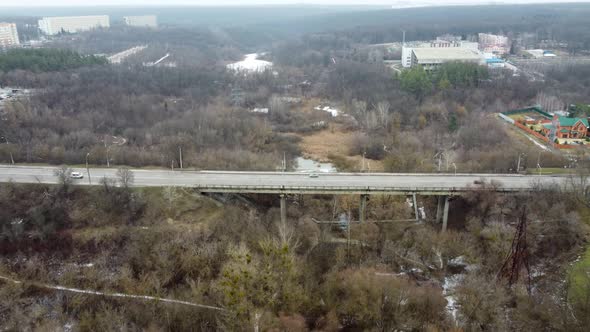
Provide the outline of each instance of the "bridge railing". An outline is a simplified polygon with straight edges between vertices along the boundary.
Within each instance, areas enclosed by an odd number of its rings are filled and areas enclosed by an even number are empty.
[[[264,185],[198,185],[194,188],[204,191],[214,191],[257,192],[339,192],[386,193],[390,192],[405,193],[430,192],[450,193],[455,192],[480,191],[511,192],[530,191],[536,189],[533,187],[509,188],[503,187],[483,187],[479,186],[461,187],[376,187],[350,186],[318,186]]]

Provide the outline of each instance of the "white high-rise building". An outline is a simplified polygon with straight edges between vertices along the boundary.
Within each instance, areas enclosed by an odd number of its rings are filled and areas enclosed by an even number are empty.
[[[81,16],[59,17],[47,17],[40,20],[38,22],[39,29],[46,35],[55,35],[62,32],[73,33],[89,30],[102,27],[106,28],[110,27],[110,23],[109,16],[105,15],[99,15],[95,16]]]
[[[510,42],[509,38],[505,36],[482,33],[479,33],[478,35],[480,50],[485,53],[492,53],[500,55],[506,54],[510,52]]]
[[[20,43],[18,34],[16,24],[12,23],[0,23],[0,48],[4,48],[18,46]]]
[[[158,26],[157,21],[157,17],[154,15],[147,15],[143,16],[126,16],[125,15],[124,20],[127,26],[143,27],[151,27],[155,28]]]

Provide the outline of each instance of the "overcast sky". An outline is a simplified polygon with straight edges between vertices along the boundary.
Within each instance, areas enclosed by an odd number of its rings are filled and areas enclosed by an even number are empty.
[[[216,5],[249,5],[272,4],[310,4],[333,5],[387,5],[402,4],[407,5],[411,3],[416,5],[433,4],[441,5],[448,4],[471,4],[494,3],[524,3],[589,2],[590,0],[484,0],[0,0],[0,6],[93,6],[134,5],[138,6],[153,5],[201,5],[205,6]]]

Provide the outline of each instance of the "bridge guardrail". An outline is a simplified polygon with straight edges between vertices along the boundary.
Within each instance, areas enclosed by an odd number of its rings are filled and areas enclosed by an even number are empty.
[[[198,185],[194,188],[210,191],[216,190],[262,192],[266,191],[281,192],[297,191],[298,192],[367,192],[365,193],[376,192],[378,193],[385,192],[461,192],[483,190],[492,190],[498,192],[510,192],[529,191],[534,189],[534,187],[513,188],[497,187],[480,187],[476,186],[470,187],[380,187],[342,186],[288,186],[266,185],[258,185],[254,186],[248,185]]]

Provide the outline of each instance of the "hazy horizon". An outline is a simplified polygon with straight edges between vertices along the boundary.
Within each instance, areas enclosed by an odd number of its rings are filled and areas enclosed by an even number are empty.
[[[217,1],[207,0],[176,0],[172,1],[156,0],[102,0],[86,1],[82,2],[78,0],[55,0],[49,3],[43,0],[24,0],[17,2],[0,0],[0,7],[26,7],[30,6],[43,7],[63,7],[67,6],[84,7],[109,6],[205,6],[209,7],[224,6],[250,6],[273,5],[316,5],[339,6],[376,6],[409,7],[457,5],[527,4],[568,3],[586,3],[590,1],[586,0],[509,0],[501,1],[479,0],[420,0],[416,1],[408,0],[369,0],[365,1],[353,0],[247,0],[243,1],[229,0],[221,0]]]

